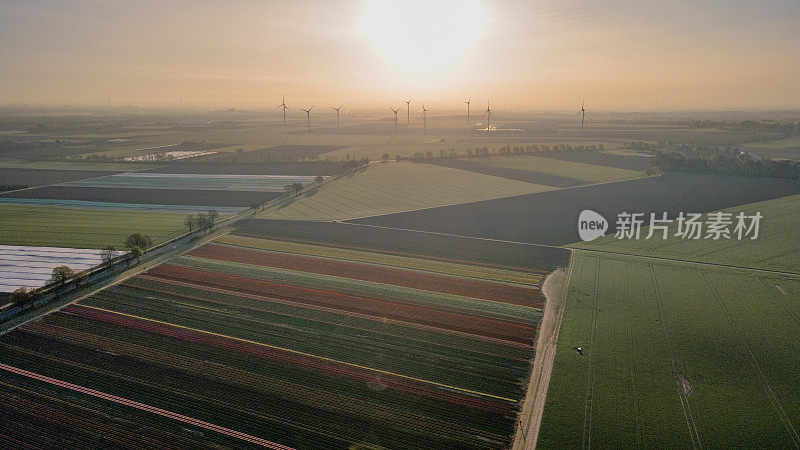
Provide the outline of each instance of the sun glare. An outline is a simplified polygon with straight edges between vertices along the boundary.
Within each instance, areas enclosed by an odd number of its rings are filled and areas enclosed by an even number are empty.
[[[485,30],[485,12],[480,0],[447,0],[443,1],[431,0],[411,0],[409,1],[365,1],[361,29],[365,38],[383,58],[407,72],[430,76],[440,75],[469,53]]]

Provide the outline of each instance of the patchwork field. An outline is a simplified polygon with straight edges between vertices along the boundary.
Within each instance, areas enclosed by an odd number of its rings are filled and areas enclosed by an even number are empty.
[[[287,184],[299,183],[305,185],[314,183],[314,176],[270,175],[233,175],[211,174],[175,174],[153,173],[126,173],[121,174],[66,183],[65,186],[84,187],[147,189],[194,190],[260,192],[282,192]]]
[[[59,266],[66,265],[77,272],[94,267],[102,263],[101,250],[61,248],[0,245],[0,292],[11,292],[20,287],[35,288],[45,285],[50,279],[53,268]]]
[[[382,214],[469,202],[546,191],[554,188],[426,164],[398,162],[374,164],[354,174],[348,175],[309,192],[291,202],[264,211],[257,217],[275,219],[327,221],[372,216]]]
[[[372,225],[541,244],[564,245],[579,241],[578,230],[578,217],[581,211],[588,209],[598,212],[609,221],[609,233],[614,233],[617,215],[623,211],[644,213],[648,222],[650,211],[659,214],[667,211],[670,217],[676,217],[679,212],[707,212],[749,203],[768,200],[800,193],[800,182],[795,180],[728,176],[699,176],[688,174],[669,173],[658,177],[591,186],[572,188],[515,197],[360,219],[353,222],[365,225]]]
[[[130,233],[139,232],[149,235],[154,244],[168,240],[185,232],[184,214],[107,210],[103,210],[34,206],[0,205],[0,244],[101,249],[110,245],[120,248],[124,248],[124,240]]]
[[[539,286],[543,271],[518,271],[410,255],[393,255],[308,243],[302,244],[230,235],[15,330],[0,339],[0,401],[16,426],[1,429],[9,437],[39,444],[69,441],[73,446],[98,442],[86,429],[100,423],[112,441],[126,438],[136,442],[163,435],[165,445],[191,446],[210,439],[224,445],[255,443],[277,448],[281,446],[327,448],[378,447],[404,448],[505,447],[514,432],[516,410],[524,394],[542,302]],[[37,411],[59,411],[58,433],[42,429]],[[100,420],[94,410],[109,415]]]
[[[86,201],[97,202],[135,204],[182,205],[208,207],[234,207],[238,206],[246,208],[255,203],[265,202],[282,196],[284,192],[252,192],[219,190],[144,189],[100,187],[46,186],[9,193],[0,193],[0,197],[15,198]]]
[[[480,160],[460,158],[453,158],[432,162],[441,166],[510,179],[520,181],[556,187],[569,187],[588,184],[586,181],[540,172],[515,168],[495,166],[481,163]]]
[[[800,370],[800,340],[796,339],[800,318],[800,275],[782,276],[733,269],[700,267],[694,264],[664,262],[590,252],[580,252],[576,255],[538,441],[540,447],[678,448],[682,447],[739,448],[787,448],[800,446],[797,425],[800,421]]]
[[[244,210],[244,207],[225,207],[205,205],[200,206],[184,205],[170,205],[148,204],[104,202],[75,200],[47,199],[9,198],[0,197],[0,204],[5,205],[38,206],[45,206],[86,209],[115,210],[151,212],[190,213],[207,212],[212,209],[216,210],[222,214],[234,214]]]
[[[365,250],[393,256],[423,255],[427,258],[447,262],[469,262],[519,271],[550,269],[560,266],[565,266],[569,263],[570,251],[564,248],[529,245],[524,245],[494,240],[474,239],[457,236],[364,226],[350,223],[297,221],[286,221],[255,219],[247,219],[236,222],[233,234],[242,236],[257,237],[299,243],[323,243],[344,249]]]
[[[258,175],[262,174],[277,175],[295,175],[330,176],[341,172],[345,169],[344,163],[312,161],[296,162],[263,163],[253,162],[248,163],[232,162],[198,162],[175,162],[147,170],[148,173],[197,174]]]
[[[642,171],[638,171],[565,160],[538,156],[523,155],[519,156],[509,156],[482,158],[476,161],[480,163],[491,166],[525,170],[581,180],[592,183],[600,183],[641,178],[645,175]]]
[[[800,219],[800,194],[783,198],[729,208],[722,211],[731,214],[732,223],[729,227],[733,239],[717,241],[709,239],[672,239],[664,240],[662,232],[657,232],[653,239],[645,240],[648,229],[644,228],[641,240],[619,240],[612,235],[595,241],[578,243],[573,246],[579,248],[709,263],[800,273],[800,236],[797,229]],[[758,239],[751,239],[752,234],[744,236],[743,240],[738,240],[734,231],[737,224],[735,216],[740,213],[745,213],[748,217],[760,213],[763,217],[760,222]],[[673,221],[668,230],[668,235],[674,237],[679,226]],[[708,222],[708,215],[703,215],[702,222]],[[751,224],[749,219],[745,225]],[[705,229],[702,234],[708,234]]]
[[[96,171],[67,170],[34,169],[16,168],[0,168],[0,190],[7,190],[13,188],[33,187],[36,186],[60,183],[110,175],[117,173],[108,171],[104,172]],[[9,189],[2,189],[3,186]]]

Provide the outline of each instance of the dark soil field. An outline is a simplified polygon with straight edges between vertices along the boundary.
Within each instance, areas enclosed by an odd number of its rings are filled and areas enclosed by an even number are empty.
[[[356,249],[365,249],[389,254],[412,255],[422,256],[431,259],[475,263],[498,267],[503,267],[526,271],[547,272],[558,266],[567,266],[571,252],[565,249],[518,244],[414,232],[366,227],[343,223],[265,220],[261,219],[246,219],[236,223],[235,234],[300,242],[307,242]]]
[[[660,214],[667,211],[669,218],[675,218],[679,212],[707,212],[800,193],[800,182],[785,179],[698,175],[670,173],[659,177],[553,191],[535,194],[381,216],[356,220],[355,223],[522,242],[555,245],[565,245],[579,241],[577,222],[581,210],[590,209],[603,215],[609,223],[608,234],[614,232],[617,215],[622,212],[645,213],[645,219],[649,219],[649,212]]]
[[[435,160],[434,164],[442,166],[506,178],[520,181],[549,186],[558,187],[569,187],[587,184],[587,182],[581,180],[545,173],[529,171],[518,169],[498,167],[482,164],[478,161],[458,158]]]
[[[145,189],[54,186],[43,187],[15,192],[0,194],[3,197],[21,198],[60,199],[123,203],[206,206],[237,206],[248,207],[255,203],[272,200],[284,194],[280,192],[254,192],[199,190]]]
[[[0,168],[0,185],[32,187],[44,185],[60,183],[104,176],[120,173],[121,172],[103,171],[58,170],[44,169],[10,168]]]
[[[310,175],[314,176],[318,175],[327,176],[334,175],[343,171],[344,163],[310,161],[308,162],[261,162],[245,163],[241,162],[231,163],[189,162],[176,162],[155,168],[146,170],[145,172],[160,173],[189,174],[219,174],[242,175],[296,175],[301,176]]]
[[[303,256],[252,250],[209,244],[191,251],[189,255],[225,261],[268,266],[336,276],[408,287],[425,290],[537,307],[541,308],[545,298],[539,290],[441,275],[386,267]]]
[[[609,154],[596,151],[581,151],[577,152],[548,152],[535,155],[549,158],[582,163],[633,170],[644,171],[652,165],[653,158],[632,155],[630,156]]]

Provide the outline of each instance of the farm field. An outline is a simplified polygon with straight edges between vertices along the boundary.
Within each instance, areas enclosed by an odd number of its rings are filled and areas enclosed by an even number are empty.
[[[733,238],[716,241],[709,239],[687,240],[676,237],[677,223],[670,224],[667,240],[662,239],[662,232],[657,232],[656,237],[649,240],[619,240],[612,235],[593,241],[574,244],[575,248],[631,254],[726,265],[800,273],[800,236],[797,232],[797,227],[800,222],[800,194],[782,198],[733,207],[722,211],[732,215],[730,230]],[[754,240],[747,236],[741,241],[736,238],[734,231],[737,221],[734,217],[743,211],[748,217],[759,213],[763,216],[761,220],[758,239]],[[707,221],[709,216],[705,215],[701,221]],[[646,236],[646,229],[642,237]]]
[[[423,255],[428,259],[433,259],[444,262],[467,262],[517,271],[540,271],[544,268],[550,270],[558,266],[565,266],[569,263],[570,253],[568,249],[535,245],[523,245],[507,242],[467,238],[463,237],[384,228],[379,228],[349,223],[245,219],[236,222],[233,234],[237,236],[263,238],[303,244],[324,244],[347,250],[367,250],[393,256]]]
[[[83,187],[67,186],[47,186],[20,191],[7,193],[0,193],[0,197],[36,199],[69,200],[130,204],[147,204],[225,207],[249,207],[253,204],[268,201],[282,196],[284,192],[257,192],[218,190],[143,189],[127,188]]]
[[[105,176],[114,174],[119,172],[104,171],[61,170],[39,169],[9,168],[0,168],[0,189],[7,190],[1,187],[15,187],[19,188],[61,183],[65,182]]]
[[[212,174],[175,174],[153,173],[126,173],[66,183],[65,186],[80,187],[123,188],[136,189],[160,189],[195,190],[257,192],[282,192],[287,184],[299,183],[305,185],[314,183],[314,176],[274,175],[234,175]]]
[[[148,204],[102,202],[75,200],[45,199],[12,198],[0,197],[0,205],[44,206],[88,209],[111,210],[139,211],[144,212],[194,213],[203,212],[207,212],[213,208],[222,214],[234,214],[243,211],[245,207],[222,207],[205,205],[201,206],[183,205],[170,205]]]
[[[330,176],[342,172],[345,168],[343,163],[311,161],[297,162],[261,163],[257,162],[245,163],[236,162],[224,163],[195,161],[197,162],[174,162],[144,171],[150,173],[195,174],[219,174],[242,175],[267,175]]]
[[[580,251],[576,255],[538,441],[539,447],[677,448],[682,447],[734,448],[743,446],[785,448],[800,446],[797,425],[800,420],[800,371],[800,342],[796,337],[800,314],[796,300],[800,294],[800,276],[776,275],[733,269],[643,259],[635,257]]]
[[[643,172],[652,165],[653,158],[648,156],[640,156],[635,150],[623,149],[606,149],[608,150],[596,151],[550,152],[543,155],[542,156],[547,158],[601,166]]]
[[[51,170],[70,170],[92,172],[130,172],[157,167],[157,164],[149,163],[109,162],[81,161],[60,160],[54,161],[15,160],[3,159],[0,162],[0,167],[6,169],[28,169]]]
[[[480,160],[460,158],[451,158],[432,162],[433,164],[463,170],[520,181],[556,187],[569,187],[588,184],[586,181],[545,173],[515,168],[495,166],[481,163]]]
[[[346,448],[354,446],[404,448],[503,447],[510,444],[532,357],[536,326],[541,313],[540,272],[521,272],[461,262],[445,262],[416,255],[392,256],[361,250],[229,236],[18,328],[0,338],[0,401],[19,391],[26,402],[15,402],[12,409],[56,408],[74,416],[74,407],[96,405],[110,416],[102,422],[108,433],[139,440],[164,433],[174,442],[240,437],[239,443],[260,441],[293,447]],[[59,426],[79,443],[89,439],[82,430],[98,420],[89,414],[83,421],[62,421]],[[35,429],[35,415],[15,414],[19,427],[2,429],[14,439],[24,438],[19,430]],[[173,423],[188,420],[192,427],[180,428]]]
[[[0,244],[100,249],[110,245],[123,249],[125,239],[130,233],[139,232],[149,235],[155,245],[186,232],[184,224],[185,214],[103,210],[34,206],[0,205]]]
[[[644,213],[649,222],[649,212],[666,213],[675,218],[679,212],[708,212],[744,204],[773,199],[800,193],[800,182],[795,180],[728,176],[700,176],[689,174],[670,173],[654,178],[633,180],[614,183],[565,189],[513,197],[353,220],[358,224],[380,226],[540,244],[565,245],[579,241],[577,223],[580,212],[586,209],[597,211],[609,221],[608,233],[614,233],[617,215],[623,211]]]
[[[479,163],[497,167],[527,170],[580,180],[592,183],[602,183],[640,178],[644,177],[643,171],[638,171],[598,165],[553,158],[527,155],[517,155],[513,156],[502,156],[477,159]]]
[[[10,292],[20,287],[37,288],[46,284],[51,277],[52,269],[58,266],[66,265],[77,272],[97,266],[103,262],[101,250],[21,246],[0,245],[0,292]]]
[[[553,188],[432,165],[403,162],[374,164],[362,170],[331,182],[315,190],[310,191],[292,201],[264,211],[257,216],[271,219],[312,220],[325,221],[363,217],[440,206],[546,191]]]

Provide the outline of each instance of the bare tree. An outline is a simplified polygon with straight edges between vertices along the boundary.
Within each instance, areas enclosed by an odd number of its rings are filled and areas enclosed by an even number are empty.
[[[185,220],[185,222],[184,222],[188,229],[189,233],[191,233],[194,229],[196,225],[196,220],[194,216],[192,215],[188,215]]]
[[[106,264],[110,262],[111,260],[115,258],[116,254],[115,248],[112,246],[108,246],[103,249],[101,253],[101,257],[102,261]]]

